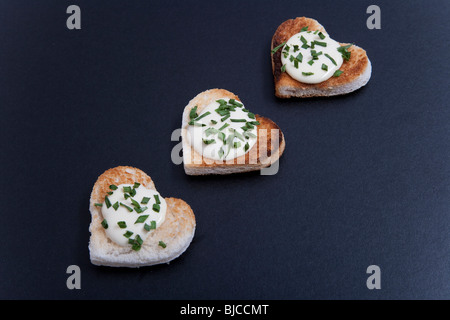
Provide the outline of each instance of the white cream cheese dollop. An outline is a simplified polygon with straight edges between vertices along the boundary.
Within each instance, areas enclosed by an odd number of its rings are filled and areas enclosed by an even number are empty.
[[[340,68],[343,62],[342,54],[337,50],[341,47],[338,42],[330,38],[328,35],[318,31],[302,31],[294,35],[286,42],[281,53],[281,59],[283,67],[291,77],[300,82],[313,84],[322,82],[327,80],[334,75],[336,71]]]
[[[103,226],[108,237],[110,239],[117,244],[123,246],[128,246],[133,245],[133,249],[138,250],[149,234],[153,229],[157,228],[164,222],[167,209],[167,205],[165,199],[155,190],[146,188],[138,183],[133,184],[122,184],[118,186],[110,186],[112,194],[105,197],[105,201],[102,205],[102,214],[104,219]]]
[[[248,111],[242,103],[234,99],[223,98],[212,102],[201,110],[201,114],[197,114],[195,106],[191,111],[187,134],[188,141],[195,151],[203,157],[215,160],[228,160],[236,158],[245,154],[253,147],[257,140],[257,126],[259,123],[256,119],[254,114]]]

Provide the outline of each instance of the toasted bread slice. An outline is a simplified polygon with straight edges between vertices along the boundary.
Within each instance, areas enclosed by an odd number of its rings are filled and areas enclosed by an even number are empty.
[[[286,72],[281,71],[282,64],[281,59],[281,49],[272,54],[272,68],[275,86],[275,95],[280,98],[303,97],[332,96],[346,94],[356,90],[367,84],[371,76],[371,63],[367,55],[365,50],[353,44],[349,50],[351,57],[349,61],[344,61],[340,69],[343,73],[338,77],[333,77],[323,82],[315,84],[302,83],[294,79]],[[271,44],[271,49],[275,48],[289,39],[303,28],[308,26],[308,30],[318,30],[325,34],[327,34],[323,26],[313,19],[304,17],[298,17],[298,18],[287,20],[280,25],[273,36]],[[347,45],[344,42],[340,45]]]
[[[222,161],[215,161],[204,158],[194,150],[187,140],[187,129],[189,120],[189,114],[192,108],[196,106],[199,114],[210,103],[221,98],[235,99],[241,101],[238,96],[231,92],[223,89],[211,89],[202,92],[193,98],[185,108],[182,117],[182,131],[183,161],[186,174],[191,175],[228,174],[261,170],[263,168],[269,167],[278,160],[284,151],[285,147],[285,139],[283,134],[279,127],[271,120],[256,114],[256,120],[260,122],[258,126],[258,136],[257,143],[245,154],[232,160]]]
[[[103,219],[100,207],[95,206],[95,203],[102,203],[106,197],[110,185],[131,184],[138,182],[146,188],[157,190],[151,178],[144,171],[128,166],[120,166],[105,171],[97,180],[93,188],[90,199],[90,205],[91,221],[89,229],[91,234],[89,243],[90,259],[93,264],[98,265],[117,267],[136,267],[149,266],[169,262],[183,253],[189,246],[195,233],[196,223],[194,214],[190,206],[182,200],[174,198],[165,198],[167,205],[166,219],[161,226],[151,232],[144,242],[139,252],[132,250],[130,245],[126,247],[118,245],[109,239],[101,223]],[[159,245],[159,241],[165,242],[165,249]]]

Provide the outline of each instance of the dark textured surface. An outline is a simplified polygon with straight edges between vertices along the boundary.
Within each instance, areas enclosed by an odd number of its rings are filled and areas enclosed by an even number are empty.
[[[449,1],[380,1],[382,30],[367,30],[366,25],[368,1],[154,1],[38,1],[0,1],[0,201],[1,205],[0,298],[7,299],[355,299],[448,299],[450,295],[450,180],[449,37]],[[90,192],[99,174],[116,165],[133,165],[150,174],[162,196],[182,198],[192,206],[197,218],[197,233],[188,251],[169,265],[137,269],[116,269],[91,266],[88,249],[90,215],[88,209]],[[262,176],[257,173],[220,177],[186,177],[182,166],[171,163],[171,150],[179,143],[171,140],[172,131],[181,125],[181,110],[197,93],[217,86],[235,92],[251,111],[273,119],[283,130],[287,145],[276,176]],[[315,17],[337,41],[354,43],[366,50],[374,68],[369,85],[354,93],[336,98],[278,100],[274,95],[269,43],[279,23],[297,16]],[[66,8],[72,3],[81,6],[82,30],[66,29]],[[366,289],[366,268],[373,263],[381,268],[381,290]],[[67,267],[74,264],[81,268],[81,290],[66,289]]]

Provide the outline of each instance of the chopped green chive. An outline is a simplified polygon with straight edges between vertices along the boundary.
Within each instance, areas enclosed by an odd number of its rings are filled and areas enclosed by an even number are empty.
[[[130,199],[132,203],[135,208],[140,208],[140,207],[139,203],[135,200],[134,199]]]
[[[301,41],[304,45],[307,44],[307,40],[302,36],[300,38]]]
[[[144,227],[145,230],[148,231],[153,230],[151,229],[156,229],[156,221],[152,220],[150,223],[150,226],[149,224],[145,224]]]
[[[112,184],[113,185],[111,185],[108,187],[112,190],[117,190],[118,187],[117,186]]]
[[[246,139],[252,138],[256,138],[257,136],[255,134],[248,132],[244,132],[244,135]]]
[[[190,111],[190,112],[189,116],[191,120],[197,118],[198,116],[196,112],[197,110],[197,106],[194,106]]]
[[[230,117],[230,114],[226,115],[225,117],[221,118],[221,122],[223,122]]]
[[[244,119],[230,119],[231,122],[246,122],[246,120]]]
[[[303,57],[303,56],[300,52],[296,57],[296,58],[301,64]]]
[[[130,238],[131,236],[132,234],[133,236],[133,232],[128,230],[129,231],[125,231],[127,232],[123,234],[126,238]]]
[[[160,211],[160,205],[158,204],[153,204],[153,208],[152,206],[153,211],[158,212]]]
[[[208,139],[210,140],[206,139],[203,139],[203,143],[207,144],[207,145],[216,143],[215,139]]]
[[[194,119],[196,121],[197,121],[211,114],[212,113],[208,111],[206,112],[200,116]]]
[[[150,199],[149,197],[143,197],[142,202],[141,200],[141,204],[148,204],[148,203]]]
[[[159,243],[159,247],[160,245],[162,248],[166,248],[167,245],[162,241],[159,241],[158,245]]]
[[[322,64],[321,69],[327,71],[328,71],[328,66],[326,64]]]
[[[102,225],[104,229],[108,229],[108,224],[106,220],[107,219],[103,219],[102,223],[101,221],[101,225]]]
[[[300,30],[300,32],[307,31],[308,30],[308,26],[304,27]]]
[[[150,216],[148,215],[142,215],[140,216],[136,219],[136,220],[134,224],[146,222],[144,221]]]
[[[249,143],[247,142],[244,147],[244,151],[246,152],[249,148]]]
[[[321,40],[322,38],[322,40],[325,39],[326,36],[321,32],[318,33],[318,34]]]
[[[255,119],[255,114],[254,114],[250,112],[248,112],[248,117],[252,119]]]
[[[218,134],[218,138],[225,143],[225,139],[226,135],[222,132],[219,132]]]
[[[154,196],[156,204],[161,204],[161,202],[159,198],[159,195],[155,194]]]
[[[108,197],[109,196],[105,196],[105,203],[108,209],[109,208],[111,207],[111,203]]]
[[[137,182],[135,182],[133,188],[135,188],[135,189],[139,187],[141,184]]]
[[[285,72],[286,70],[286,64],[284,64],[281,68],[281,72]]]
[[[223,130],[224,129],[230,125],[227,123],[226,123],[221,127],[220,126],[219,131]]]
[[[344,71],[338,70],[332,75],[335,77],[339,77],[343,72]]]
[[[331,60],[332,64],[333,63],[336,67],[337,65],[336,61],[330,56],[331,55],[325,54],[326,57]]]
[[[221,147],[218,152],[219,158],[222,158],[224,154],[224,151],[222,147]]]
[[[239,148],[241,146],[241,142],[237,141],[238,142],[234,142],[233,147],[235,148]]]
[[[315,40],[314,43],[316,45],[324,47],[327,47],[327,43],[325,42],[323,42]]]
[[[113,204],[112,207],[113,207],[116,212],[119,206],[119,202],[117,202]]]
[[[123,191],[127,193],[130,193],[132,189],[133,188],[129,186],[125,186],[124,188],[123,186]]]
[[[94,205],[98,207],[102,207],[103,204],[101,203],[95,203]]]
[[[212,127],[211,127],[205,130],[205,132],[206,136],[208,137],[209,135],[218,133],[218,130]]]
[[[203,127],[207,125],[205,124],[199,123],[196,121],[190,121],[188,124],[190,125],[199,126]]]
[[[311,60],[307,62],[309,63],[307,64],[312,65],[314,62],[314,60]]]
[[[141,213],[147,210],[149,208],[147,207],[138,207],[140,208],[135,208],[135,210],[137,213]]]
[[[287,43],[285,42],[282,43],[274,48],[274,49],[271,50],[271,53],[274,54],[276,52]]]
[[[142,238],[138,235],[136,235],[134,241],[133,239],[129,239],[128,243],[132,244],[132,249],[136,251],[139,251],[141,249],[143,242]]]
[[[118,221],[117,223],[120,228],[123,229],[127,227],[126,222],[124,221]]]
[[[349,48],[353,45],[351,44],[348,45],[339,47],[338,49],[337,47],[337,51],[341,53],[343,58],[347,61],[350,59],[351,54],[352,53],[348,51],[348,47]]]
[[[216,124],[217,124],[217,121],[212,119],[211,122],[211,123]]]
[[[133,210],[132,208],[120,202],[119,205],[124,207],[130,212],[134,211]]]
[[[305,76],[310,76],[315,74],[312,72],[303,72],[301,73]]]

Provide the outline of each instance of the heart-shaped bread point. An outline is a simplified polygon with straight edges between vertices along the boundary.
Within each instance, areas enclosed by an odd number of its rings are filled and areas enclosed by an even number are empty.
[[[272,66],[275,88],[275,95],[280,98],[330,96],[346,94],[356,90],[367,84],[371,76],[371,63],[365,50],[353,44],[340,43],[330,38],[324,27],[314,19],[303,17],[299,17],[284,22],[279,26],[273,36],[271,44]]]
[[[89,247],[91,262],[96,265],[119,267],[136,267],[149,266],[168,262],[178,257],[188,248],[194,236],[196,224],[194,213],[188,204],[182,200],[174,198],[164,198],[158,193],[152,180],[146,173],[139,169],[127,166],[119,166],[108,170],[99,176],[93,187],[90,199],[90,205],[91,221],[89,229],[91,233]]]
[[[185,108],[182,117],[182,133],[183,161],[186,174],[193,175],[226,174],[254,171],[270,167],[279,159],[285,148],[285,140],[282,131],[272,120],[253,113],[250,106],[245,105],[235,93],[222,89],[212,89],[202,92],[192,99]]]

